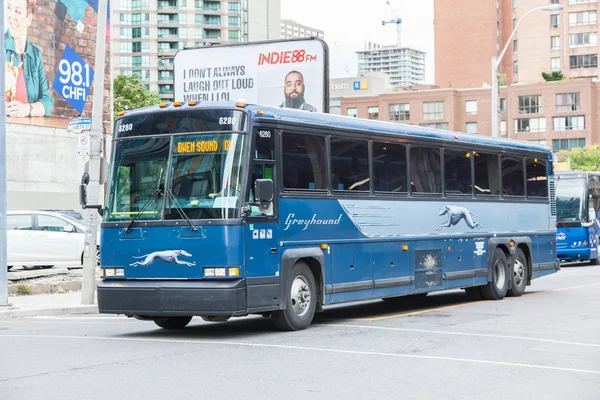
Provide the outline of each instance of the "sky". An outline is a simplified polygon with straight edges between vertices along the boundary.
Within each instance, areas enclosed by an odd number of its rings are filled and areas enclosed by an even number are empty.
[[[394,19],[394,14],[384,0],[281,0],[281,19],[291,19],[297,22],[323,31],[330,51],[330,78],[357,76],[357,57],[354,51],[365,50],[365,42],[373,42],[385,45],[396,44],[396,24],[382,26],[382,21]],[[433,29],[433,0],[390,0],[391,5],[402,20],[402,45],[419,49],[426,52],[426,72],[425,83],[434,83],[434,69],[433,54],[434,50]]]

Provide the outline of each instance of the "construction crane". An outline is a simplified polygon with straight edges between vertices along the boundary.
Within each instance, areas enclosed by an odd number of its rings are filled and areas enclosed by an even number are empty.
[[[389,0],[387,0],[386,3],[390,9],[394,17],[395,18],[390,20],[384,21],[386,20],[382,21],[382,26],[384,26],[390,24],[396,24],[397,28],[397,37],[396,44],[399,48],[401,45],[401,36],[402,30],[401,23],[402,25],[402,20],[392,6]]]

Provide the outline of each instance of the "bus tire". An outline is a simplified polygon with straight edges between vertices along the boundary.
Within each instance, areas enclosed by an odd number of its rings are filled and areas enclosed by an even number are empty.
[[[509,269],[507,259],[505,253],[499,248],[495,248],[493,255],[492,266],[492,280],[485,285],[481,287],[481,293],[484,300],[501,300],[506,296],[509,284]]]
[[[155,324],[164,329],[172,330],[177,329],[182,329],[188,325],[192,318],[191,316],[187,316],[183,317],[174,317],[160,318],[154,319]]]
[[[598,258],[596,258],[588,260],[590,261],[590,265],[598,265],[599,263],[599,262]]]
[[[313,275],[307,264],[303,262],[297,262],[290,272],[288,280],[286,283],[287,291],[287,307],[283,310],[279,310],[272,312],[272,321],[279,330],[292,331],[303,330],[309,326],[315,314],[317,299],[316,283]]]
[[[516,252],[514,265],[511,269],[512,275],[511,289],[508,290],[508,295],[512,297],[519,297],[525,292],[527,284],[528,268],[528,262],[526,257],[523,251],[519,247]]]

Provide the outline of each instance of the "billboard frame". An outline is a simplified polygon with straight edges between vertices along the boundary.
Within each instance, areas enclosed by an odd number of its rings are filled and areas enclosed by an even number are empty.
[[[278,39],[250,42],[246,42],[224,43],[207,46],[202,46],[186,47],[177,51],[173,57],[174,66],[177,57],[180,52],[203,49],[218,48],[239,47],[261,45],[277,43],[293,43],[305,41],[317,41],[323,48],[323,54],[325,59],[323,65],[324,70],[323,73],[323,109],[322,113],[329,114],[330,99],[329,76],[329,48],[326,42],[322,39],[317,37],[312,36],[310,37],[291,39]],[[175,89],[177,76],[178,75],[174,74],[173,85]],[[173,101],[178,101],[175,97]],[[175,72],[175,65],[173,68]]]

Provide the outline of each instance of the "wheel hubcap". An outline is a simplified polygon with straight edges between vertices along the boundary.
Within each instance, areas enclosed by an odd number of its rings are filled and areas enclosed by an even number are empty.
[[[506,278],[504,264],[502,261],[498,260],[495,264],[494,268],[495,270],[495,283],[496,287],[500,290],[504,287]]]
[[[514,269],[514,281],[517,286],[521,285],[525,278],[525,268],[521,260],[517,259],[515,262]]]
[[[293,310],[297,315],[301,316],[307,313],[309,309],[311,299],[311,295],[309,286],[306,280],[303,276],[299,276],[294,279],[291,288],[291,294],[290,292],[291,303]]]

